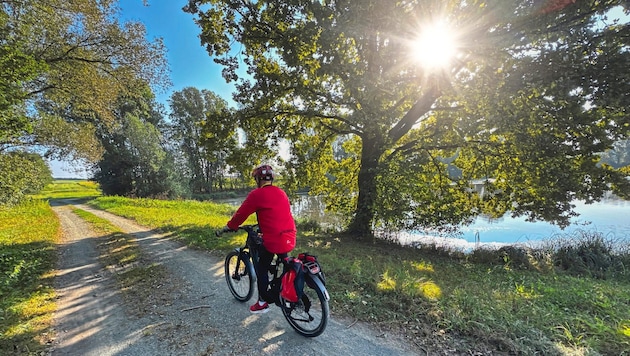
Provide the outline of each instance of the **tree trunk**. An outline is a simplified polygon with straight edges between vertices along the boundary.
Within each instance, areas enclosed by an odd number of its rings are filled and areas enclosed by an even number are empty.
[[[358,195],[357,204],[353,218],[346,232],[355,239],[368,239],[373,237],[373,233],[372,226],[375,215],[375,204],[377,200],[377,191],[376,178],[378,171],[378,166],[380,157],[383,151],[383,140],[379,138],[368,138],[364,137],[362,142],[361,163],[358,178]]]

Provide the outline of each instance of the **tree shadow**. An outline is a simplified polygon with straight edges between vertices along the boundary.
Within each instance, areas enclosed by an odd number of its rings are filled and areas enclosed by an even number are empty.
[[[55,246],[51,243],[39,241],[20,244],[0,245],[0,350],[5,350],[9,353],[21,354],[25,350],[32,352],[43,349],[45,343],[50,341],[49,336],[50,323],[46,321],[54,302],[53,277],[52,271],[55,263]]]

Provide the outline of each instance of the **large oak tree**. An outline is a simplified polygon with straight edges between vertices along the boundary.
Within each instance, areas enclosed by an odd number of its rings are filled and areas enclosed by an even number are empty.
[[[271,141],[283,136],[292,142],[292,156],[288,164],[296,184],[309,185],[314,193],[324,193],[331,208],[351,212],[348,230],[358,236],[370,236],[378,224],[399,228],[454,226],[484,212],[497,217],[506,213],[566,225],[572,214],[574,199],[597,200],[611,187],[621,194],[627,193],[628,180],[621,172],[599,163],[598,153],[610,148],[617,141],[628,137],[630,120],[626,108],[630,90],[630,28],[627,22],[606,18],[609,11],[627,6],[627,1],[505,0],[480,1],[316,0],[190,0],[184,10],[194,14],[201,30],[200,39],[213,59],[224,66],[223,77],[237,82],[236,100],[241,106],[242,125],[258,142],[265,132]],[[439,67],[420,64],[413,55],[416,38],[438,21],[456,36],[456,58]],[[484,182],[487,194],[480,196],[470,188],[473,180]]]

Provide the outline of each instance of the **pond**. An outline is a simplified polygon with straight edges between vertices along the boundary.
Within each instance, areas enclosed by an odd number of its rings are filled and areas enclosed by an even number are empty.
[[[411,231],[401,232],[398,238],[402,244],[427,243],[453,247],[466,251],[470,250],[480,245],[488,247],[497,247],[514,244],[534,245],[546,239],[565,236],[570,237],[583,232],[590,233],[597,232],[612,240],[630,240],[630,202],[613,197],[608,197],[590,205],[582,202],[575,202],[575,211],[581,215],[571,220],[572,224],[563,230],[557,226],[546,222],[528,222],[523,218],[512,218],[508,216],[498,219],[477,218],[471,225],[462,227],[460,234],[448,236],[441,236],[418,231]],[[326,226],[339,226],[338,219],[324,212],[324,204],[320,198],[301,194],[297,199],[292,199],[292,208],[295,218],[306,218],[317,221]],[[243,199],[233,199],[226,202],[236,205],[241,203]]]
[[[438,236],[416,231],[411,231],[403,233],[400,238],[402,244],[412,244],[417,242],[432,243],[442,246],[449,246],[465,251],[469,251],[478,246],[482,245],[486,247],[495,248],[507,245],[520,244],[535,246],[545,240],[563,238],[572,238],[578,236],[582,233],[598,233],[613,241],[630,241],[630,202],[616,198],[606,198],[599,202],[591,204],[586,204],[580,201],[574,202],[576,206],[575,211],[581,215],[570,220],[572,224],[563,230],[555,225],[545,222],[527,222],[524,217],[512,218],[508,216],[498,219],[477,218],[471,225],[462,227],[459,234],[452,236]]]

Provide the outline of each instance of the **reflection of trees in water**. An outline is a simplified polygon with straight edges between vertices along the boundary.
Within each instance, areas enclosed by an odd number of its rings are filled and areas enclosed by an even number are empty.
[[[580,217],[583,213],[593,211],[602,211],[609,207],[626,207],[630,208],[630,200],[625,200],[615,195],[610,191],[604,193],[603,197],[598,201],[588,204],[581,202],[578,203],[575,210],[579,215],[573,218],[572,219],[572,225],[583,225],[585,224]],[[477,217],[477,221],[483,222],[489,224],[508,223],[514,220],[508,211],[504,216],[497,218],[492,217],[488,215],[482,214]],[[620,223],[625,223],[625,219],[624,221],[620,221]]]
[[[602,162],[610,164],[614,168],[618,168],[630,165],[630,140],[621,140],[614,144],[612,149],[600,154]]]
[[[291,206],[293,215],[297,219],[302,219],[314,221],[327,228],[331,227],[336,228],[340,228],[342,219],[339,215],[325,211],[325,205],[322,198],[317,196],[310,196],[306,194],[300,194],[291,200]],[[244,197],[240,198],[233,198],[220,200],[217,202],[238,206],[242,203]]]
[[[318,222],[320,225],[327,227],[340,227],[341,218],[335,214],[325,211],[326,206],[325,205],[322,198],[318,196],[311,196],[304,194],[302,194],[291,200],[292,212],[296,219],[304,219]]]

